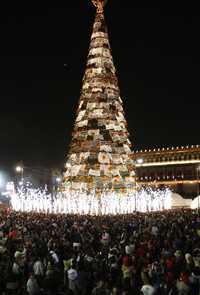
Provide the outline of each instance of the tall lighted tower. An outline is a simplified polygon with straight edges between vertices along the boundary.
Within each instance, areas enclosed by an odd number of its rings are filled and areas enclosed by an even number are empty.
[[[128,202],[127,200],[133,197],[135,185],[134,168],[134,163],[131,157],[131,143],[128,137],[127,124],[124,114],[116,72],[111,52],[107,30],[104,17],[104,1],[100,0],[91,0],[96,8],[96,14],[91,39],[88,56],[76,118],[72,138],[66,163],[66,170],[64,176],[63,188],[65,193],[65,211],[69,212],[90,213],[117,213],[124,212],[123,204]],[[126,209],[130,212],[131,208]]]

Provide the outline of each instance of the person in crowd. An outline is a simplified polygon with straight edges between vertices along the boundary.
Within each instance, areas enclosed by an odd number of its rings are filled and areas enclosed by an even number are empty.
[[[107,287],[105,282],[101,279],[97,282],[97,286],[93,289],[92,294],[93,295],[109,295],[110,293],[109,289]]]
[[[33,263],[33,268],[34,274],[36,278],[39,285],[41,286],[42,284],[42,282],[44,274],[44,267],[40,257],[37,257],[34,264]]]
[[[38,294],[59,295],[65,294],[80,295],[107,295],[130,294],[139,295],[143,294],[162,295],[200,295],[200,215],[198,211],[181,209],[160,212],[136,213],[127,215],[89,216],[75,215],[11,212],[0,211],[0,293],[27,294],[34,295]]]
[[[36,279],[33,273],[30,273],[30,275],[27,282],[27,293],[30,295],[39,295],[40,293],[40,289]]]

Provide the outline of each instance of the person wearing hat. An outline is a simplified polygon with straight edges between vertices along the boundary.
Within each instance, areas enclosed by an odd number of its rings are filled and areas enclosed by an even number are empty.
[[[33,273],[30,273],[29,278],[27,282],[27,293],[30,295],[36,295],[40,294],[40,289],[37,281]]]
[[[128,255],[133,255],[133,253],[135,248],[133,244],[129,244],[125,246],[125,253]]]
[[[18,276],[22,275],[21,263],[22,259],[22,253],[20,251],[16,251],[14,255],[15,259],[14,264],[13,262],[12,270],[13,274],[17,275]]]
[[[59,258],[57,254],[54,250],[50,250],[50,252],[49,252],[55,265],[59,263]]]
[[[75,264],[73,261],[72,264],[70,268],[67,272],[68,276],[68,286],[69,290],[73,291],[73,293],[74,295],[79,293],[80,292],[79,288],[78,279],[78,273],[76,269],[75,268]]]
[[[33,266],[33,268],[34,274],[36,278],[39,285],[41,286],[42,281],[44,274],[44,266],[40,257],[37,257]]]
[[[186,253],[185,256],[186,263],[186,267],[187,271],[191,273],[194,267],[194,263],[192,255],[190,253]]]

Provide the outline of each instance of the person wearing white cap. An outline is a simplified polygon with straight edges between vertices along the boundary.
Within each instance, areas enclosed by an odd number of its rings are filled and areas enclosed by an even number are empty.
[[[17,259],[22,257],[22,253],[20,251],[16,251],[14,255],[15,258]]]
[[[40,258],[38,258],[35,262],[33,266],[34,274],[37,276],[43,276],[44,274],[44,267],[42,262]]]
[[[131,245],[126,245],[125,248],[125,253],[128,255],[132,255],[134,251],[134,245],[130,244]]]
[[[59,259],[57,253],[54,251],[52,250],[49,252],[55,264],[58,264],[59,263]]]
[[[31,273],[29,278],[27,282],[27,293],[30,295],[35,295],[40,294],[40,289],[36,279],[32,273]]]
[[[151,227],[151,232],[153,236],[157,236],[159,231],[158,226],[157,228],[156,224],[153,224],[152,229]]]
[[[33,268],[34,274],[36,278],[39,285],[41,286],[43,277],[44,275],[44,267],[40,257],[38,257],[35,262],[33,266]]]
[[[68,275],[69,290],[73,291],[73,294],[77,294],[78,292],[78,282],[77,277],[78,279],[78,274],[75,268],[74,267],[73,263],[70,269],[69,269],[67,273]]]
[[[15,259],[14,264],[13,262],[12,270],[13,274],[17,275],[21,275],[22,273],[20,265],[22,264],[20,264],[22,257],[21,252],[17,251],[16,251],[14,255]]]

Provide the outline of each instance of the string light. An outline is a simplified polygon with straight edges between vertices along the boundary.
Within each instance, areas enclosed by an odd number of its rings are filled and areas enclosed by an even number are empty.
[[[10,194],[12,209],[16,211],[29,212],[37,212],[61,214],[89,214],[94,215],[105,214],[127,214],[136,211],[142,212],[153,211],[159,211],[169,209],[171,209],[172,199],[172,191],[168,188],[162,189],[162,190],[151,187],[142,188],[131,194],[127,194],[119,192],[104,192],[99,195],[98,196],[94,190],[88,194],[85,192],[74,192],[68,191],[62,192],[58,192],[54,195],[49,194],[46,189],[33,188],[30,183],[26,183],[26,184],[17,188],[16,191]]]
[[[190,205],[191,209],[198,209],[199,207],[200,200],[200,196],[197,196],[191,203],[191,207]]]

